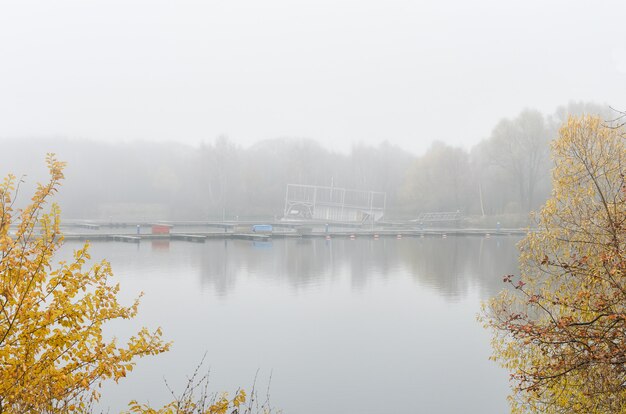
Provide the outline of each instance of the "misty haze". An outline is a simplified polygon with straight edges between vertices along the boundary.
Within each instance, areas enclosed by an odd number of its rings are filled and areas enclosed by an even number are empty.
[[[554,2],[314,1],[16,1],[0,2],[0,339],[0,413],[266,414],[361,413],[626,413],[626,168],[626,51],[623,3]]]

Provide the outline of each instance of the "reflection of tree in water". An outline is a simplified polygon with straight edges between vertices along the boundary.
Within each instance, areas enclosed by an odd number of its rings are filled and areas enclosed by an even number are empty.
[[[342,258],[349,273],[352,287],[355,290],[360,290],[366,286],[368,281],[373,278],[387,278],[393,271],[393,266],[399,264],[394,251],[390,246],[395,240],[383,238],[378,240],[371,238],[366,239],[359,239],[337,244],[337,256]]]
[[[471,289],[477,290],[481,296],[489,296],[502,288],[501,279],[502,274],[517,272],[517,261],[516,238],[506,237],[495,237],[488,239],[480,237],[452,237],[444,238],[428,237],[424,238],[406,238],[399,240],[384,237],[379,240],[360,238],[356,240],[342,239],[325,240],[321,239],[277,239],[270,243],[255,243],[248,241],[230,240],[210,241],[201,247],[201,253],[195,257],[200,267],[203,285],[210,285],[221,295],[227,294],[235,286],[238,277],[242,274],[272,282],[287,283],[296,289],[305,289],[309,286],[328,282],[347,274],[354,290],[362,289],[372,279],[393,278],[395,273],[402,271],[408,272],[421,285],[431,287],[449,298],[462,297]]]
[[[403,262],[407,269],[420,284],[428,286],[451,298],[462,297],[471,289],[476,289],[482,297],[489,296],[503,288],[502,275],[517,272],[517,259],[518,253],[515,245],[518,239],[510,237],[495,237],[491,238],[473,237],[459,237],[433,238],[413,239],[408,243],[399,244],[398,248],[402,251]]]
[[[330,276],[331,251],[325,244],[325,240],[311,239],[294,239],[292,240],[275,240],[271,242],[256,243],[249,241],[238,240],[226,241],[213,241],[207,242],[200,259],[202,278],[202,283],[214,286],[219,294],[226,294],[235,284],[238,276],[244,273],[256,278],[265,279],[269,281],[284,281],[297,288],[303,288],[308,285],[320,283]]]
[[[201,275],[200,281],[203,286],[208,285],[213,287],[219,296],[225,295],[236,285],[236,277],[241,270],[244,270],[244,263],[231,260],[230,258],[237,249],[237,241],[230,241],[225,239],[207,242],[199,257],[199,263]]]

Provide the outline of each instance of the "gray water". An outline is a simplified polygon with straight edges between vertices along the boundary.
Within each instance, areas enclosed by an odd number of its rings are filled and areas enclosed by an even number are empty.
[[[256,387],[264,400],[268,386],[272,404],[287,414],[342,413],[507,413],[508,374],[489,361],[489,334],[475,321],[481,303],[503,287],[501,275],[517,271],[516,237],[427,238],[334,240],[311,239],[264,242],[214,240],[201,244],[160,241],[133,244],[101,242],[91,245],[93,259],[106,258],[111,262],[125,303],[129,303],[142,290],[145,294],[137,319],[113,324],[109,331],[122,340],[141,326],[162,327],[166,338],[174,342],[171,352],[140,360],[135,370],[118,385],[109,384],[103,388],[102,406],[118,413],[132,399],[159,405],[171,398],[163,379],[175,390],[180,390],[206,352],[205,367],[209,371],[212,391],[235,391],[239,386],[249,390],[256,378]],[[81,245],[77,242],[67,242],[62,255]]]

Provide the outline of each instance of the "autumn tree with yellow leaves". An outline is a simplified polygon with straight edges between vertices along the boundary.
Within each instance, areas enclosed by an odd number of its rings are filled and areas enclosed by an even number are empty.
[[[152,332],[143,328],[122,347],[114,339],[105,341],[103,329],[110,320],[135,318],[139,303],[138,299],[130,306],[123,306],[116,300],[120,285],[109,283],[113,274],[109,263],[105,261],[89,266],[88,244],[75,251],[72,260],[54,265],[53,258],[63,242],[60,226],[60,210],[55,204],[46,207],[62,182],[64,164],[49,154],[46,160],[51,179],[45,184],[39,184],[29,204],[23,209],[14,208],[20,182],[11,174],[0,184],[0,414],[46,413],[51,414],[92,412],[93,404],[101,398],[98,389],[103,381],[110,379],[117,381],[132,371],[137,358],[167,351],[170,344],[163,341],[160,328]],[[239,389],[231,399],[227,393],[208,394],[208,375],[198,379],[198,369],[190,378],[183,392],[161,408],[130,401],[128,414],[190,414],[273,413],[268,400],[259,405],[254,389],[248,402],[246,392]]]
[[[104,261],[89,267],[85,264],[90,258],[87,245],[75,252],[71,261],[54,264],[53,257],[64,241],[59,229],[59,208],[53,204],[46,210],[47,202],[57,190],[63,178],[63,164],[49,154],[47,161],[50,177],[48,184],[39,184],[28,206],[22,209],[15,209],[16,177],[9,175],[0,186],[0,414],[85,412],[99,398],[98,387],[105,379],[119,380],[132,370],[137,357],[156,354],[166,351],[169,345],[162,340],[160,329],[151,332],[144,328],[122,345],[103,337],[103,327],[111,320],[132,318],[137,314],[138,300],[126,308],[117,301],[119,286],[109,282],[112,275],[110,264]]]
[[[536,216],[538,227],[520,243],[520,277],[505,276],[509,287],[486,305],[481,319],[493,332],[494,358],[510,371],[513,389],[510,401],[513,413],[626,413],[626,147],[623,127],[609,127],[596,117],[569,118],[552,145],[554,163],[552,196]]]

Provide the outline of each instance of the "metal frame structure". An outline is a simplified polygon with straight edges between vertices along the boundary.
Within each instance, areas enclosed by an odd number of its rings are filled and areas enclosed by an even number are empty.
[[[383,218],[386,205],[386,193],[333,187],[295,184],[287,184],[284,212],[284,219],[311,221],[362,223],[374,222]]]

